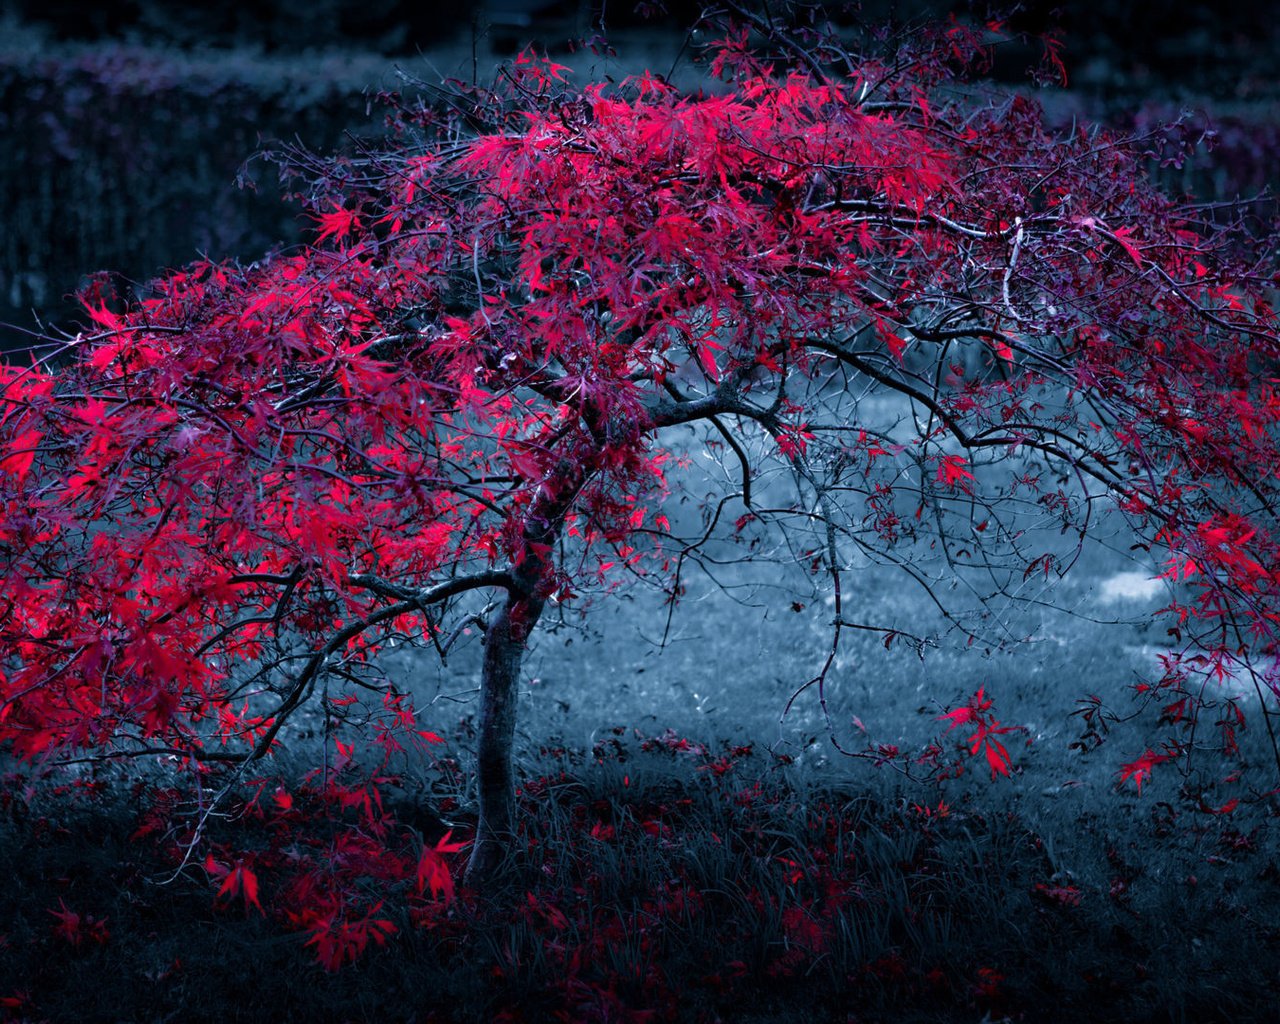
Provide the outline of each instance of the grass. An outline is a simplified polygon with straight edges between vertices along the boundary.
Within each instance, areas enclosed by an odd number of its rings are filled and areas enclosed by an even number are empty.
[[[1022,644],[929,649],[923,660],[875,632],[851,631],[828,682],[831,728],[843,746],[893,744],[908,760],[934,739],[969,772],[924,784],[836,753],[811,690],[781,717],[788,698],[822,662],[832,617],[819,581],[779,564],[692,574],[664,645],[665,606],[657,593],[595,595],[587,620],[546,621],[527,659],[518,754],[522,822],[513,872],[491,891],[450,893],[442,875],[422,876],[438,844],[466,837],[474,821],[473,754],[478,644],[471,642],[442,666],[405,647],[386,652],[384,667],[449,744],[393,763],[394,780],[381,787],[390,817],[364,806],[360,789],[325,794],[305,778],[325,729],[311,710],[297,716],[271,779],[211,827],[198,856],[181,866],[168,824],[184,799],[153,766],[84,771],[39,782],[13,774],[0,797],[0,856],[10,869],[0,910],[0,1012],[10,1021],[523,1021],[834,1022],[1272,1020],[1280,983],[1280,854],[1262,730],[1245,733],[1238,764],[1200,758],[1185,771],[1162,765],[1141,791],[1117,786],[1119,765],[1161,741],[1150,716],[1110,729],[1080,748],[1079,698],[1092,692],[1118,713],[1129,710],[1128,683],[1152,669],[1161,631],[1150,615],[1164,598],[1142,586],[1150,571],[1099,545],[1065,579],[1033,580],[999,627]],[[984,686],[1000,719],[1015,726],[1012,776],[992,781],[937,717]],[[920,634],[938,627],[897,575],[859,564],[847,574],[852,616]],[[249,869],[260,893],[233,873]],[[456,878],[459,854],[444,855]]]
[[[29,796],[14,779],[0,851],[10,870],[3,909],[0,990],[9,1020],[89,1021],[232,1020],[382,1021],[935,1021],[993,1019],[1124,1021],[1272,1020],[1280,956],[1280,868],[1266,838],[1280,806],[1271,798],[1250,805],[1228,821],[1157,803],[1138,816],[1058,800],[1033,813],[969,792],[919,803],[882,773],[853,786],[830,783],[818,768],[789,764],[760,747],[711,746],[670,731],[653,737],[618,725],[592,748],[551,746],[525,752],[519,861],[507,881],[484,897],[463,890],[450,902],[414,899],[410,888],[389,886],[382,911],[397,929],[390,941],[336,972],[322,971],[310,949],[275,916],[259,917],[238,899],[213,900],[215,881],[196,868],[172,881],[172,844],[137,837],[153,789],[126,778]],[[248,815],[217,824],[211,840],[262,849],[276,826]],[[466,826],[465,792],[447,761],[419,776],[439,806],[453,796]],[[61,907],[82,915],[77,940],[59,930]],[[263,902],[270,908],[284,886],[262,869]],[[415,821],[430,844],[443,826],[428,817]]]
[[[1120,712],[1129,708],[1125,688],[1158,651],[1149,614],[1162,598],[1145,592],[1132,564],[1099,547],[1049,594],[1062,613],[1033,602],[1005,620],[1008,631],[1038,638],[1007,650],[886,650],[878,633],[853,633],[831,678],[832,721],[842,744],[893,743],[909,756],[943,731],[937,715],[984,685],[1005,722],[1023,725],[1010,778],[990,781],[983,770],[925,785],[835,754],[811,693],[779,721],[786,699],[822,659],[830,614],[813,582],[770,565],[754,585],[721,589],[694,574],[664,650],[658,650],[666,609],[653,593],[600,601],[584,626],[550,622],[528,657],[518,756],[522,826],[514,872],[491,892],[432,893],[413,883],[417,858],[447,834],[464,838],[472,824],[476,643],[442,667],[405,648],[387,653],[387,671],[419,701],[424,725],[449,737],[448,748],[396,764],[397,781],[382,788],[396,824],[324,801],[302,780],[323,729],[300,715],[276,771],[256,803],[214,822],[200,855],[178,873],[174,837],[154,827],[177,798],[154,768],[111,769],[43,781],[12,774],[0,800],[0,856],[10,868],[0,912],[0,1012],[10,1021],[728,1021],[1270,1021],[1280,986],[1280,798],[1258,787],[1269,777],[1258,728],[1243,737],[1241,759],[1256,769],[1233,780],[1236,766],[1200,760],[1186,773],[1160,768],[1141,793],[1116,787],[1118,764],[1159,740],[1148,719],[1113,728],[1090,750],[1075,749],[1078,698],[1092,691]],[[317,962],[317,915],[339,903],[347,921],[388,921],[354,962],[328,972]],[[870,566],[852,575],[866,618],[925,629],[919,598]],[[234,863],[254,867],[266,913],[258,914],[240,887],[216,896]],[[219,876],[200,860],[208,849],[223,867]],[[1237,798],[1232,814],[1208,811]]]

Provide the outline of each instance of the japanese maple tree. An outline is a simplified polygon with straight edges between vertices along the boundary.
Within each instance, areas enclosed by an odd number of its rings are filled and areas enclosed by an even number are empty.
[[[486,89],[447,85],[448,104],[400,109],[385,146],[350,158],[295,158],[318,229],[313,244],[248,265],[200,263],[163,277],[127,307],[87,298],[92,325],[57,354],[2,368],[0,426],[0,740],[21,757],[167,755],[196,771],[239,770],[269,754],[293,714],[322,699],[327,714],[359,700],[380,710],[371,739],[387,751],[408,737],[436,739],[375,672],[378,650],[405,639],[445,652],[468,622],[484,627],[477,771],[480,815],[469,868],[476,881],[498,868],[515,825],[511,753],[522,653],[545,608],[600,582],[639,576],[665,585],[706,538],[677,536],[662,503],[688,480],[677,439],[701,428],[729,458],[724,488],[710,499],[706,528],[785,532],[835,592],[830,652],[797,682],[819,699],[857,601],[844,572],[856,551],[898,565],[945,605],[936,581],[963,580],[984,606],[1062,568],[1108,506],[1152,546],[1181,596],[1167,611],[1181,647],[1150,691],[1194,719],[1209,701],[1195,677],[1250,674],[1269,726],[1280,678],[1277,662],[1277,333],[1270,256],[1216,211],[1159,195],[1140,170],[1151,143],[1084,126],[1052,131],[1035,101],[965,81],[998,26],[923,32],[888,55],[859,54],[821,26],[784,26],[738,9],[713,47],[706,90],[688,95],[655,74],[580,86],[549,60],[524,54]],[[1010,763],[983,693],[950,716],[997,773]],[[224,893],[258,903],[254,876],[219,861]],[[773,465],[792,474],[793,498],[760,497],[759,475]],[[1030,543],[1043,522],[1060,526],[1062,551]],[[994,627],[947,609],[962,639]],[[1139,784],[1174,748],[1125,769]],[[1229,747],[1240,709],[1231,703],[1221,735]]]

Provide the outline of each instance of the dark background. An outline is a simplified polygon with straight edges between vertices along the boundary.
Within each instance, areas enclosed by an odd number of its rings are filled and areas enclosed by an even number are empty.
[[[501,46],[514,46],[534,38],[549,48],[558,49],[571,34],[588,34],[602,23],[612,32],[645,28],[681,33],[707,4],[690,0],[651,0],[639,3],[593,0],[348,0],[268,0],[250,3],[201,6],[175,0],[151,0],[90,4],[59,0],[2,0],[0,16],[45,30],[52,40],[90,42],[125,39],[148,44],[189,48],[249,46],[271,53],[338,47],[404,56],[447,43],[475,29],[492,32]],[[1005,5],[943,0],[866,0],[860,3],[822,3],[834,18],[849,25],[897,21],[902,23],[959,12],[983,17],[1005,9],[1007,24],[1015,30],[1036,33],[1057,29],[1063,34],[1068,54],[1078,63],[1106,60],[1119,85],[1136,80],[1158,86],[1194,85],[1226,96],[1255,88],[1254,75],[1275,76],[1270,66],[1278,54],[1276,5],[1264,2],[1171,3],[1166,0],[1039,0]]]
[[[204,6],[170,0],[86,4],[57,0],[0,0],[0,325],[0,346],[17,349],[44,325],[73,323],[77,311],[72,296],[94,270],[110,269],[128,283],[202,256],[251,260],[276,245],[297,244],[309,222],[284,200],[270,167],[244,162],[269,139],[289,139],[326,151],[379,129],[372,93],[398,87],[394,66],[425,77],[488,65],[530,42],[567,56],[572,38],[589,40],[604,25],[623,62],[675,52],[702,4],[681,0],[662,5],[582,0],[439,0],[289,0]],[[1040,52],[1035,35],[1057,31],[1071,82],[1067,94],[1044,97],[1051,114],[1065,122],[1082,115],[1125,127],[1190,114],[1190,135],[1212,129],[1216,146],[1176,173],[1153,165],[1168,187],[1219,199],[1251,194],[1273,182],[1280,164],[1277,67],[1280,45],[1274,4],[1172,4],[1150,0],[1022,4],[1006,23],[1029,40],[1000,47],[991,74],[1012,85],[1024,86]],[[986,7],[929,0],[869,0],[861,5],[825,5],[850,30],[883,22],[904,28],[958,8],[985,17]]]

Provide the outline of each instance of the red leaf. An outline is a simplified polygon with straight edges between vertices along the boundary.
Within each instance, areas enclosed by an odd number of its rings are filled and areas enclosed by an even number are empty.
[[[241,880],[246,908],[252,907],[265,916],[263,909],[259,901],[259,883],[255,872],[248,868],[242,866],[238,869],[241,874]]]
[[[997,774],[1008,776],[1011,759],[1007,749],[999,741],[987,738],[985,750],[986,758],[991,769],[993,780]]]
[[[947,487],[954,487],[958,486],[962,489],[968,490],[967,480],[974,480],[974,475],[965,468],[966,462],[962,456],[954,455],[949,455],[942,458],[938,467],[935,478],[938,483]]]
[[[256,873],[243,864],[237,864],[235,868],[228,871],[223,868],[226,873],[223,883],[216,894],[217,898],[232,897],[238,894],[243,894],[246,912],[252,907],[265,916],[259,900],[259,887]],[[211,858],[206,861],[206,867],[213,865],[215,873],[220,873]]]
[[[714,354],[708,345],[695,345],[695,350],[700,363],[712,381],[719,382],[721,375]]]
[[[330,237],[340,241],[346,238],[354,228],[358,228],[360,223],[356,211],[348,210],[336,202],[334,212],[318,215],[316,219],[320,227],[316,240],[317,244]]]
[[[40,431],[32,429],[26,431],[14,438],[7,452],[0,456],[0,468],[16,477],[19,483],[24,482],[32,465],[43,435]]]
[[[1144,781],[1151,777],[1154,766],[1172,760],[1172,754],[1160,754],[1148,749],[1143,755],[1131,763],[1123,765],[1120,771],[1119,785],[1123,785],[1128,779],[1132,778],[1140,795]]]
[[[112,331],[117,331],[122,328],[123,323],[119,316],[111,312],[103,301],[100,306],[95,306],[87,301],[84,301],[84,308],[94,322]]]
[[[888,324],[881,318],[877,318],[875,325],[877,334],[884,343],[897,363],[902,364],[907,346],[907,342],[890,328]]]
[[[980,717],[972,707],[966,705],[955,709],[942,715],[936,716],[940,719],[946,719],[951,721],[948,732],[960,726],[980,721]]]
[[[90,915],[81,914],[68,909],[64,901],[59,899],[60,911],[51,910],[47,911],[58,921],[53,930],[55,935],[77,948],[86,940],[102,946],[109,940],[110,934],[106,926],[107,918],[97,919]]]
[[[444,858],[446,854],[455,853],[465,848],[466,843],[449,843],[452,833],[451,829],[432,847],[424,846],[419,858],[416,876],[416,884],[419,895],[429,889],[433,898],[442,897],[446,903],[454,899],[455,887],[450,869]]]
[[[1119,243],[1139,269],[1143,266],[1143,258],[1140,250],[1136,244],[1130,240],[1132,229],[1126,226],[1117,229],[1110,233],[1115,241]]]
[[[537,480],[541,478],[544,472],[542,460],[535,449],[526,449],[510,452],[510,463],[512,468],[518,476],[528,480]]]
[[[437,842],[433,850],[440,854],[447,854],[460,852],[468,846],[469,842],[449,842],[452,835],[452,830],[448,830]]]

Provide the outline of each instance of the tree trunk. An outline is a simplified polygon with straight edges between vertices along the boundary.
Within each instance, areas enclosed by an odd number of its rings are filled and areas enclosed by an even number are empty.
[[[478,784],[479,810],[477,829],[465,877],[468,884],[484,886],[508,866],[515,852],[516,816],[512,755],[519,677],[526,641],[540,618],[548,594],[550,551],[563,526],[565,515],[588,476],[580,460],[563,460],[550,475],[557,485],[542,490],[527,514],[523,535],[524,549],[512,572],[512,582],[502,606],[487,625],[481,676],[481,709],[476,769]]]
[[[518,597],[512,594],[487,626],[481,676],[481,707],[477,761],[479,820],[466,875],[468,884],[482,884],[500,873],[512,855],[516,818],[512,756],[519,676],[526,640],[542,610],[542,600]]]

